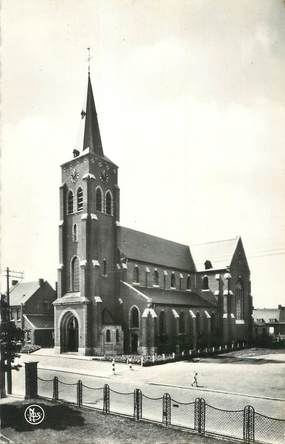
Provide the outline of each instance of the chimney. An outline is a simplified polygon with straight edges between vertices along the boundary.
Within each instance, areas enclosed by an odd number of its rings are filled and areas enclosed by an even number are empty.
[[[40,277],[39,282],[40,287],[42,287],[44,284],[44,280],[45,279],[41,278]]]

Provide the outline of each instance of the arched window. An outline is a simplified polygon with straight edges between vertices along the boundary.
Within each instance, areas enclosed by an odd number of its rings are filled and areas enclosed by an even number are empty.
[[[133,270],[133,282],[138,283],[139,283],[139,267],[136,265]]]
[[[133,328],[139,328],[139,312],[137,308],[136,307],[132,307],[130,314],[130,327]]]
[[[199,336],[201,332],[201,319],[200,314],[198,311],[196,314],[196,328],[197,336]]]
[[[171,275],[171,287],[174,288],[176,287],[176,277],[174,272],[172,272]]]
[[[120,330],[116,329],[116,343],[119,343],[120,342],[120,338],[119,331]]]
[[[67,206],[67,210],[68,214],[74,213],[73,212],[73,192],[71,191],[68,192]]]
[[[112,196],[110,191],[107,191],[106,196],[106,214],[111,215],[112,215]]]
[[[71,265],[71,291],[76,291],[76,292],[80,290],[79,279],[79,261],[78,257],[74,257],[72,260]]]
[[[185,323],[184,312],[180,312],[179,317],[179,333],[181,333],[181,334],[185,333]]]
[[[106,342],[111,342],[111,333],[109,329],[107,329],[106,332]]]
[[[165,333],[165,312],[163,311],[162,310],[159,314],[159,334],[162,335]]]
[[[242,320],[243,318],[244,320],[244,313],[243,315],[244,309],[244,292],[243,285],[241,281],[238,281],[235,288],[236,309],[236,319]]]
[[[216,331],[216,317],[215,313],[212,313],[211,316],[210,327],[211,325],[211,332],[213,335]]]
[[[203,276],[202,281],[202,289],[204,290],[208,290],[209,288],[209,283],[208,278],[207,276]]]
[[[107,274],[107,264],[106,259],[103,259],[103,275],[106,276]]]
[[[190,290],[191,288],[191,277],[189,274],[187,277],[187,287],[186,285],[187,290]]]
[[[155,269],[153,275],[153,279],[154,285],[159,285],[159,274],[158,270]]]
[[[77,211],[82,211],[83,209],[83,192],[82,188],[78,188],[77,193]]]
[[[78,224],[74,224],[73,227],[73,241],[75,242],[79,241],[78,240],[77,225]]]
[[[96,210],[102,212],[102,190],[98,187],[96,190]]]

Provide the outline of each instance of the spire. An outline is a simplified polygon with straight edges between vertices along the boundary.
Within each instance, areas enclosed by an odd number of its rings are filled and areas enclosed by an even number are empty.
[[[96,110],[93,93],[90,76],[90,49],[88,48],[89,53],[88,60],[88,85],[87,92],[86,111],[82,110],[81,114],[81,118],[85,120],[84,130],[83,147],[83,151],[89,147],[89,152],[100,156],[104,156],[102,144]]]

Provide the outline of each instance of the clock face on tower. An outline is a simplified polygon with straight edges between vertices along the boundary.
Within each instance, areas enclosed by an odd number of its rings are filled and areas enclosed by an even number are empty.
[[[75,183],[79,177],[79,174],[77,170],[76,169],[72,169],[74,170],[71,170],[70,177],[72,182]]]
[[[100,174],[100,178],[103,183],[107,183],[109,179],[109,175],[107,169],[102,169]]]

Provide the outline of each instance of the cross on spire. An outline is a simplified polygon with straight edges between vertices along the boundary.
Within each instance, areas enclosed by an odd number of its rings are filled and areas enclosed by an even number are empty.
[[[90,75],[90,63],[92,56],[91,58],[90,51],[90,47],[87,48],[88,54],[88,59],[87,57],[88,65],[88,75]]]

